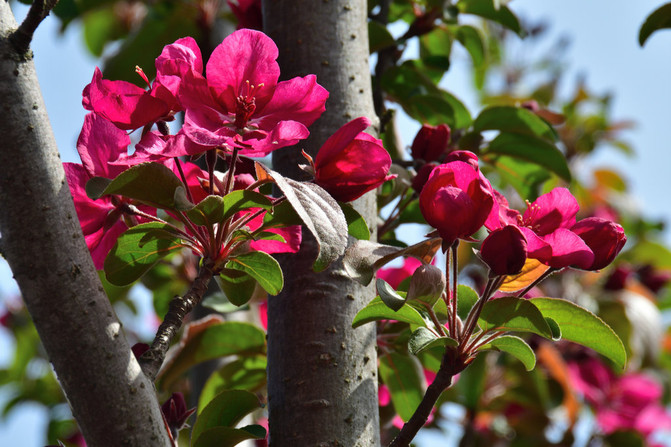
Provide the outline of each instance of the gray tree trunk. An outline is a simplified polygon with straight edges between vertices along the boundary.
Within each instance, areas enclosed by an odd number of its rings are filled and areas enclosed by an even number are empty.
[[[284,257],[285,287],[280,296],[269,298],[268,369],[270,439],[271,447],[322,446],[379,446],[379,423],[377,393],[376,333],[373,324],[353,330],[351,324],[356,313],[374,297],[373,289],[360,286],[345,275],[340,264],[316,275],[310,267],[317,251],[314,241],[305,230],[301,253]],[[326,139],[345,123],[358,116],[366,116],[375,122],[370,80],[366,1],[359,0],[264,0],[264,29],[279,46],[279,61],[283,79],[315,73],[319,83],[330,92],[325,114],[310,127],[311,137],[297,147],[279,150],[273,156],[274,169],[292,178],[302,178],[297,165],[304,162],[299,147],[314,156]],[[364,216],[375,239],[376,213],[375,193],[370,193],[355,202],[355,208]]]
[[[170,446],[152,383],[143,375],[122,332],[120,324],[104,292],[83,238],[41,94],[33,62],[17,54],[7,38],[17,26],[7,0],[0,2],[0,100],[3,116],[0,122],[0,168],[0,247],[3,255],[8,261],[47,353],[88,444],[92,446]]]

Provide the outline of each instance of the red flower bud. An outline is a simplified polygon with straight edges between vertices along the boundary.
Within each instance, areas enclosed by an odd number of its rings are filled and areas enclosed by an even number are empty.
[[[177,434],[184,426],[187,420],[196,410],[196,408],[188,409],[183,394],[179,392],[172,394],[170,398],[160,407],[167,424],[170,428],[174,439],[177,439]]]
[[[436,127],[424,124],[418,132],[411,146],[411,152],[413,159],[421,159],[427,162],[437,161],[446,150],[450,139],[450,129],[447,125],[443,124]]]
[[[420,209],[427,222],[437,229],[445,244],[450,245],[460,238],[467,238],[481,228],[494,206],[494,200],[491,186],[480,177],[480,173],[469,164],[459,161],[455,161],[437,167],[433,170],[420,195]]]
[[[493,275],[513,275],[519,273],[524,265],[527,257],[527,239],[519,228],[513,225],[509,225],[499,229],[495,230],[483,241],[480,253],[481,258],[489,267]]]
[[[594,260],[586,270],[598,270],[603,268],[610,264],[623,247],[626,241],[626,237],[623,228],[619,225],[611,221],[600,218],[592,217],[581,220],[572,226],[571,231],[579,236],[594,253]]]
[[[360,197],[365,193],[377,187],[394,176],[387,175],[391,164],[391,158],[382,145],[381,141],[363,132],[370,124],[369,119],[361,117],[349,122],[342,127],[327,140],[319,151],[314,161],[315,182],[327,191],[338,201],[348,202]]]

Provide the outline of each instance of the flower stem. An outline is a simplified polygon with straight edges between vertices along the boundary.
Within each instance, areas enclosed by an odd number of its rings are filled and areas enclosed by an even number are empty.
[[[534,281],[521,292],[516,296],[522,298],[523,297],[537,285],[552,274],[560,270],[560,269],[553,268],[551,267],[538,278]]]
[[[168,311],[163,321],[159,327],[151,347],[141,356],[139,360],[143,373],[152,381],[154,381],[159,371],[172,340],[181,326],[184,318],[201,300],[206,291],[210,281],[214,275],[210,260],[204,260],[197,276],[188,292],[182,296],[177,296],[170,302]]]
[[[452,260],[451,264],[452,268],[452,285],[452,320],[451,324],[454,328],[454,338],[458,338],[460,335],[457,326],[458,300],[457,291],[458,293],[458,255],[457,251],[459,242],[457,239],[452,246],[450,250],[451,250]]]
[[[428,419],[435,404],[443,391],[451,385],[453,376],[463,370],[465,366],[456,353],[454,349],[447,348],[442,359],[441,365],[434,380],[429,386],[417,409],[410,419],[403,426],[401,430],[388,447],[408,447],[418,432],[424,425]]]
[[[189,187],[179,158],[175,157],[174,159],[183,183],[184,183],[187,195],[188,198],[190,202],[195,203],[194,199],[193,198]]]

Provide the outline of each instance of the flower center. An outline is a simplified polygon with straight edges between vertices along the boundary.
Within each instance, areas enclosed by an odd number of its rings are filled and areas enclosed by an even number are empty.
[[[540,224],[536,223],[535,222],[537,214],[539,213],[541,209],[540,205],[536,204],[531,204],[528,200],[526,201],[528,208],[527,216],[528,217],[524,218],[520,215],[517,216],[518,221],[518,225],[530,228],[533,231],[537,233],[540,229]]]
[[[236,98],[235,123],[236,128],[243,129],[251,118],[255,111],[256,107],[254,94],[257,89],[261,88],[264,84],[262,83],[255,86],[248,81],[247,79],[245,91]]]

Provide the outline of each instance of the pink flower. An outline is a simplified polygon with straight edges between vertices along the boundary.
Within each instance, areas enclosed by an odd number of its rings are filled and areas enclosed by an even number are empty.
[[[594,254],[588,245],[576,234],[569,229],[576,223],[576,215],[579,209],[578,202],[566,188],[556,188],[551,191],[538,197],[533,203],[529,204],[527,209],[522,216],[517,211],[509,209],[503,197],[497,197],[498,208],[487,219],[487,227],[492,230],[508,225],[517,225],[525,236],[528,243],[528,257],[538,260],[554,268],[562,268],[572,265],[582,268],[590,267],[594,260]]]
[[[325,189],[338,201],[349,202],[360,197],[365,193],[377,187],[394,176],[387,175],[391,164],[391,159],[387,151],[383,147],[381,141],[362,131],[372,124],[367,118],[362,117],[353,120],[343,126],[330,137],[326,141],[320,149],[314,161],[315,183]]]
[[[571,227],[571,231],[576,234],[584,241],[594,254],[594,260],[585,270],[599,270],[609,265],[621,250],[626,242],[626,238],[623,228],[619,225],[611,221],[596,217],[592,217],[581,220]]]
[[[140,128],[160,120],[172,120],[175,112],[183,110],[177,98],[182,78],[192,71],[202,72],[202,59],[196,43],[191,37],[180,39],[173,44],[166,46],[160,56],[156,60],[157,76],[149,91],[125,81],[103,80],[101,71],[96,67],[91,83],[83,90],[83,106],[114,123],[120,129],[128,130]],[[149,81],[140,68],[135,69],[148,85]]]
[[[438,230],[446,245],[451,245],[458,239],[464,239],[469,237],[479,229],[486,221],[494,205],[494,199],[491,185],[481,179],[479,170],[475,169],[471,164],[460,161],[453,161],[435,168],[423,188],[419,199],[420,209],[424,217],[429,224]]]
[[[450,140],[450,129],[445,123],[438,126],[433,126],[424,124],[415,137],[412,144],[411,149],[412,158],[416,160],[419,159],[430,162],[439,160],[446,151]]]
[[[128,201],[116,196],[106,196],[94,201],[88,198],[85,191],[86,182],[95,175],[112,179],[129,167],[110,163],[125,153],[130,140],[127,134],[100,116],[92,113],[87,115],[77,143],[77,148],[83,164],[64,163],[66,177],[89,251],[98,270],[103,268],[105,258],[118,238],[128,227],[124,219],[124,207],[128,205]],[[145,212],[151,212],[150,208],[144,207]]]
[[[184,132],[192,141],[202,146],[221,147],[231,150],[234,145],[241,148],[240,154],[252,156],[264,156],[276,149],[293,144],[308,136],[307,126],[311,124],[323,113],[328,92],[318,84],[314,75],[278,82],[280,71],[277,63],[278,49],[272,40],[261,32],[247,29],[243,29],[230,34],[213,52],[206,67],[207,79],[195,72],[189,72],[181,84],[179,97],[186,109]]]
[[[590,358],[576,363],[568,363],[569,376],[576,390],[583,394],[587,402],[594,408],[597,422],[603,431],[608,434],[618,430],[633,430],[639,432],[645,437],[652,435],[656,430],[671,428],[671,416],[664,409],[661,404],[663,389],[659,383],[646,375],[638,373],[628,374],[618,377],[600,361],[594,358]]]
[[[493,275],[511,275],[519,273],[526,261],[527,257],[527,239],[519,228],[513,225],[509,225],[499,229],[495,230],[483,241],[480,252],[480,256],[489,267]]]

